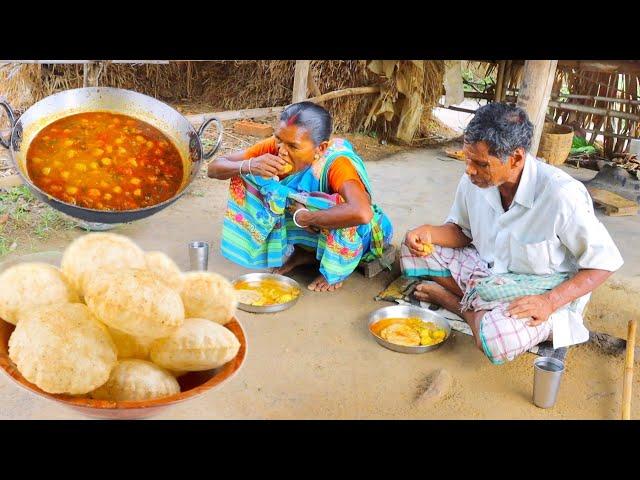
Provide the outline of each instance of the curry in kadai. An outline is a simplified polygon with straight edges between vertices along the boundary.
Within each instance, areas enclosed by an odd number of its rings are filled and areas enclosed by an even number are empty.
[[[68,116],[51,123],[39,132],[30,145],[27,154],[27,170],[30,178],[37,187],[54,197],[71,204],[98,210],[133,210],[155,205],[171,198],[176,194],[182,184],[184,167],[180,154],[169,138],[160,131],[146,122],[124,115],[105,112],[88,112]]]

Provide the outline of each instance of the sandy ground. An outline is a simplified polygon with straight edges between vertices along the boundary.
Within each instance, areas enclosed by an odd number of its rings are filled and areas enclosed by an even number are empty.
[[[590,345],[571,348],[557,405],[551,410],[540,410],[531,403],[534,355],[526,353],[508,365],[493,366],[473,344],[471,337],[457,333],[440,349],[424,355],[404,355],[381,348],[369,335],[365,323],[369,312],[389,304],[372,299],[394,276],[388,272],[369,280],[357,273],[348,280],[342,290],[332,295],[305,291],[297,305],[288,311],[271,315],[237,314],[248,336],[248,354],[244,366],[232,380],[206,395],[169,408],[155,418],[168,419],[618,419],[622,392],[623,357],[606,356]],[[395,242],[399,242],[407,228],[426,222],[441,222],[447,213],[464,164],[446,157],[437,149],[402,152],[368,164],[377,200],[395,222]],[[188,266],[186,242],[203,239],[211,243],[210,269],[231,278],[247,271],[223,259],[219,253],[220,231],[227,193],[227,183],[201,178],[192,186],[191,191],[171,207],[146,220],[120,227],[115,231],[129,236],[147,250],[163,250],[183,268]],[[638,313],[637,290],[632,294],[615,283],[596,292],[589,316],[591,328],[625,337],[627,320]],[[80,414],[20,390],[3,376],[0,380],[0,419],[82,419]],[[606,217],[599,214],[618,244],[627,262],[616,278],[639,284],[640,255],[633,242],[640,225],[640,217]],[[434,403],[417,404],[413,401],[424,378],[440,367],[450,373],[455,381],[447,396]],[[35,246],[37,250],[62,250],[71,238],[82,233],[76,230]],[[640,418],[640,375],[635,375],[631,417]],[[299,271],[292,276],[305,284],[312,279],[314,271]],[[572,173],[584,175],[596,173],[567,169]],[[21,247],[8,258],[25,252]]]

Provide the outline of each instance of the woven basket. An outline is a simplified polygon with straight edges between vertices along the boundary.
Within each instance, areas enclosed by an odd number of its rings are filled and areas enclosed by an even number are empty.
[[[543,158],[548,163],[554,165],[560,165],[564,163],[568,157],[572,146],[572,142],[574,134],[572,127],[547,122],[544,124],[537,155],[539,158]]]

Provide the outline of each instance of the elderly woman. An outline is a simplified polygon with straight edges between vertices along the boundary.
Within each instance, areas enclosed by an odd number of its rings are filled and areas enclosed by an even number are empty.
[[[623,265],[623,260],[610,235],[595,215],[591,199],[584,185],[556,167],[541,162],[528,152],[532,140],[533,126],[522,108],[493,102],[477,110],[464,134],[464,152],[466,159],[466,173],[460,180],[450,213],[444,225],[424,225],[408,232],[401,253],[401,266],[405,275],[423,277],[430,281],[417,286],[415,295],[419,300],[440,305],[464,318],[472,330],[477,346],[495,364],[510,361],[539,343],[552,338],[554,349],[587,341],[590,335],[583,323],[582,314],[592,291]]]
[[[231,179],[228,205],[223,225],[222,252],[226,258],[248,268],[275,268],[275,272],[283,274],[302,264],[317,264],[320,274],[307,288],[317,291],[332,291],[338,289],[362,259],[381,258],[383,249],[392,238],[392,225],[381,209],[372,203],[372,191],[365,165],[348,141],[331,137],[332,119],[327,110],[310,102],[302,102],[288,106],[282,113],[274,136],[242,151],[219,157],[209,165],[208,177],[219,179]]]

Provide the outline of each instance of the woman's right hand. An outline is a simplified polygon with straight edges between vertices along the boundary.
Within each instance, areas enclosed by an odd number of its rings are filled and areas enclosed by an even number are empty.
[[[271,178],[279,175],[287,164],[287,162],[278,156],[267,153],[257,157],[252,158],[250,161],[250,170],[253,175],[261,176],[267,178]]]
[[[430,225],[423,225],[408,232],[405,238],[405,243],[414,256],[429,256],[433,251],[431,232],[432,226]]]

